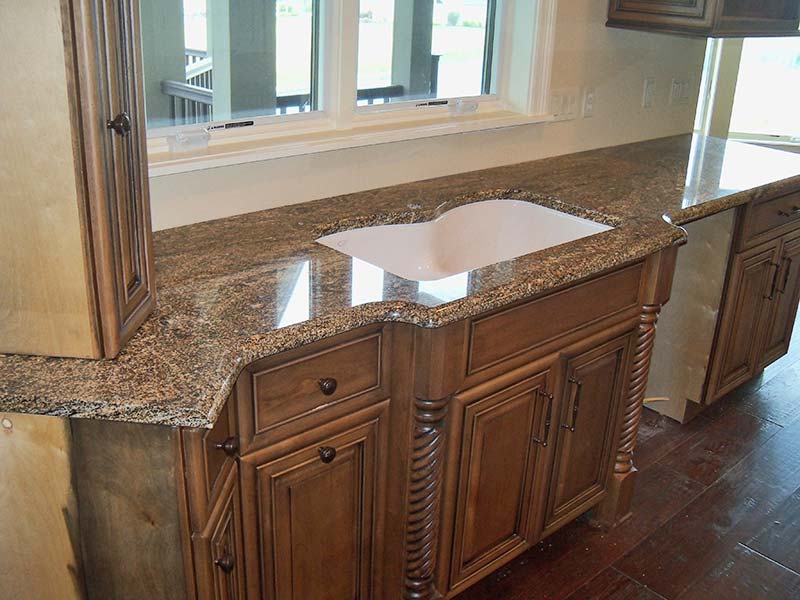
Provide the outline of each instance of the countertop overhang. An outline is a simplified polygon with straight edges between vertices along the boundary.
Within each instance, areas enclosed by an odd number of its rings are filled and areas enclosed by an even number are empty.
[[[158,301],[156,310],[116,359],[104,361],[0,355],[0,411],[115,420],[176,426],[209,427],[214,423],[241,369],[254,360],[375,322],[402,322],[424,327],[439,327],[523,299],[542,294],[639,259],[687,239],[680,225],[765,197],[800,189],[800,155],[708,137],[685,135],[619,146],[351,194],[157,232],[154,236]],[[359,262],[313,241],[323,233],[372,224],[426,221],[457,205],[493,198],[514,198],[539,203],[616,226],[614,230],[470,272],[439,286],[408,281]]]

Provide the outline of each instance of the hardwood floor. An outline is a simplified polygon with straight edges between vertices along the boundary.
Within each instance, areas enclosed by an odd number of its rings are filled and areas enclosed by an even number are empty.
[[[641,428],[635,462],[639,470],[633,517],[612,531],[593,529],[586,517],[564,528],[507,566],[460,595],[457,600],[719,600],[786,600],[800,598],[800,335],[796,334],[791,353],[767,369],[762,376],[728,395],[684,427],[647,409]]]

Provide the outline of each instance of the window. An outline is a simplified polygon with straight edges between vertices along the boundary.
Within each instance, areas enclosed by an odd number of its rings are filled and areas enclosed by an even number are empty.
[[[800,141],[800,112],[797,107],[800,96],[800,38],[751,38],[744,41],[731,119],[730,130],[731,137],[776,138],[786,141]]]
[[[545,120],[549,65],[556,0],[267,0],[140,0],[144,73],[144,89],[151,163],[189,165],[195,158],[199,168],[342,147]],[[231,150],[235,144],[245,141],[248,150]]]
[[[314,0],[169,0],[141,0],[146,107],[148,128],[157,128],[236,120],[314,110],[316,104],[313,68],[316,37],[315,4]]]
[[[496,4],[495,0],[439,0],[435,2],[418,2],[406,0],[359,0],[358,105],[415,100],[453,98],[492,94],[492,59],[495,44]]]

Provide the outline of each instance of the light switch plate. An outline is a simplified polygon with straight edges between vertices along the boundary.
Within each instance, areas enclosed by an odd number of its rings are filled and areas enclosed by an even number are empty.
[[[654,101],[656,81],[655,77],[648,77],[644,79],[643,94],[642,103],[642,107],[647,109],[652,108]]]
[[[596,91],[594,87],[589,87],[584,90],[582,112],[582,118],[589,118],[593,117],[595,96]]]

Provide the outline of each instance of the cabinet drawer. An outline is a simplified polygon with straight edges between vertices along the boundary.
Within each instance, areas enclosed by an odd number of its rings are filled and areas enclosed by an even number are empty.
[[[745,208],[741,241],[741,247],[749,247],[777,237],[796,227],[800,227],[800,192],[794,193],[753,203]]]
[[[239,447],[236,423],[234,395],[232,393],[212,429],[183,429],[184,458],[187,476],[188,499],[193,531],[200,531],[205,527],[209,517],[210,508],[219,496],[227,474],[233,466]]]
[[[640,290],[644,264],[639,264],[608,274],[560,292],[476,319],[471,324],[467,373],[470,375],[548,342],[567,335],[591,324],[631,309],[640,309]]]
[[[247,368],[241,385],[246,388],[240,396],[239,403],[243,446],[249,446],[251,442],[270,443],[299,431],[300,420],[358,398],[367,401],[383,399],[388,395],[387,375],[385,366],[386,330],[381,327],[370,327],[336,337],[283,355],[258,362]]]

